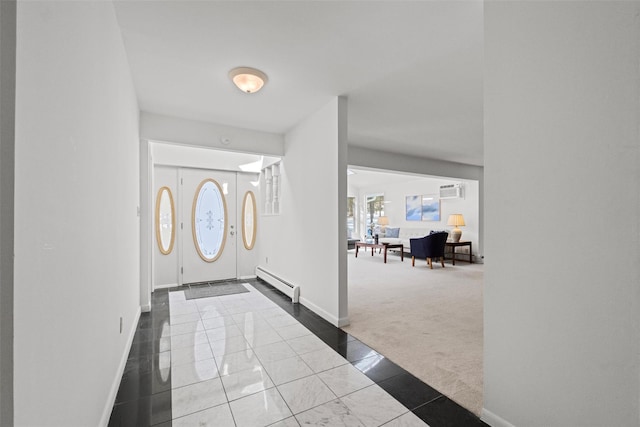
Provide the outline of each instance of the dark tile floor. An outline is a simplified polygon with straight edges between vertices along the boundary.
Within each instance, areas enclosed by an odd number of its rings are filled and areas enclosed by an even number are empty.
[[[488,426],[475,415],[446,397],[352,336],[337,328],[303,306],[291,303],[290,299],[260,279],[241,281],[250,284],[292,316],[403,405],[432,427],[460,426],[465,427]],[[161,353],[170,350],[170,340],[163,338],[163,329],[169,325],[169,305],[168,290],[155,291],[152,297],[152,311],[141,316],[108,426],[171,426],[171,374],[170,363],[162,360]]]

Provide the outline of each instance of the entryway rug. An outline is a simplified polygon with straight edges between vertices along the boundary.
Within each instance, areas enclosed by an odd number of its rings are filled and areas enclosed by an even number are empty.
[[[228,295],[250,292],[247,288],[241,284],[237,283],[221,282],[216,283],[214,282],[205,282],[201,283],[188,284],[189,289],[185,290],[185,297],[187,300]]]

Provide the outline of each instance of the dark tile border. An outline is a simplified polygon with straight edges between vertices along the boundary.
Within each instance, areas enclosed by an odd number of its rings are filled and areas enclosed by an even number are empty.
[[[291,299],[264,281],[258,278],[244,281],[250,284],[294,317],[336,351],[348,360],[355,367],[361,371],[431,427],[465,426],[474,427],[489,427],[474,414],[448,398],[384,356],[349,334],[331,324],[301,304],[292,304]]]
[[[410,410],[413,410],[442,396],[442,394],[409,373],[406,372],[377,383],[382,388],[399,401]]]
[[[162,328],[169,323],[169,302],[167,290],[158,290],[152,294],[152,311],[148,313],[142,313],[139,320],[109,422],[108,427],[171,426],[172,413],[171,402],[171,381],[170,368],[162,371],[159,368],[160,347]]]
[[[416,415],[432,427],[457,427],[461,426],[468,427],[487,427],[487,424],[481,420],[472,413],[445,396],[440,397],[413,410]]]

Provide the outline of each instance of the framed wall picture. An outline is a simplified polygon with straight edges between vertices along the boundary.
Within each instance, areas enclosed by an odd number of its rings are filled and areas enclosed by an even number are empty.
[[[421,212],[422,208],[421,203],[421,196],[416,195],[414,196],[406,196],[406,221],[421,221]]]
[[[422,201],[421,210],[421,221],[440,221],[440,200],[438,195],[424,195],[420,197]]]

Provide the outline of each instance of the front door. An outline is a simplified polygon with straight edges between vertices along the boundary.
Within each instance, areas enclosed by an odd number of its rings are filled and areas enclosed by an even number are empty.
[[[232,172],[192,169],[181,169],[181,207],[182,247],[181,284],[236,278],[236,174]]]

